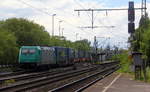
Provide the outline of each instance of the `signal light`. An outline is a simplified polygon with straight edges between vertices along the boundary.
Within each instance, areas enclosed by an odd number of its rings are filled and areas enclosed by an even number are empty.
[[[134,3],[135,2],[131,1],[129,3],[128,16],[128,21],[133,22],[135,21],[135,16]]]
[[[134,33],[135,31],[135,24],[133,23],[128,23],[128,33]]]
[[[135,21],[135,13],[134,9],[129,9],[128,12],[128,21],[133,22]]]
[[[135,2],[131,1],[129,3],[129,9],[134,9],[134,3]]]

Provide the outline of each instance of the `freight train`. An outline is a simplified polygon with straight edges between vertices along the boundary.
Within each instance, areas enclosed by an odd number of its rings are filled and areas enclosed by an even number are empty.
[[[45,46],[23,46],[20,48],[19,55],[19,63],[22,68],[30,68],[39,67],[46,66],[44,67],[59,66],[65,66],[72,65],[77,62],[87,61],[91,61],[92,60],[91,53],[86,51],[76,50],[75,50],[71,48],[61,47],[55,46],[51,47]]]

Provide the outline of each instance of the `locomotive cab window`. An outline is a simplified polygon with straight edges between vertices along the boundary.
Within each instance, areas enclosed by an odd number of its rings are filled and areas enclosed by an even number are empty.
[[[36,52],[35,49],[30,49],[29,52],[30,54],[34,54]]]
[[[22,52],[22,54],[27,54],[28,53],[28,49],[23,49]]]
[[[36,52],[35,49],[23,49],[22,52],[22,54],[34,54]]]

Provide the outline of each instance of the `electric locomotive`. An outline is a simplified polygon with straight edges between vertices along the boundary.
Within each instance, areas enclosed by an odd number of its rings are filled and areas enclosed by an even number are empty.
[[[41,66],[48,66],[50,64],[54,64],[52,65],[56,64],[56,59],[55,61],[56,57],[55,59],[56,55],[55,54],[55,49],[53,47],[49,47],[33,46],[23,46],[20,48],[19,57],[19,63],[21,66],[21,67],[25,68],[29,68]]]

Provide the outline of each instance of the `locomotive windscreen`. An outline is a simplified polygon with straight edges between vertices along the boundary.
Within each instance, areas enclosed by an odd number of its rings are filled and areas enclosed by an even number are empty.
[[[36,52],[35,49],[22,49],[22,54],[34,54]]]

